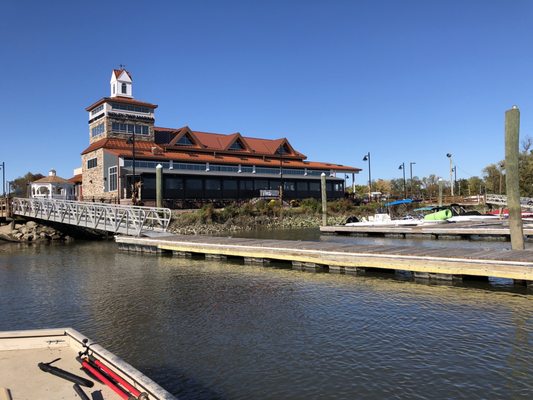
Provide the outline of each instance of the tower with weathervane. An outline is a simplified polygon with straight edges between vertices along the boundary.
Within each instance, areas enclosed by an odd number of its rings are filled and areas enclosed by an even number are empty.
[[[133,80],[131,74],[124,68],[112,70],[110,82],[110,96],[102,98],[88,107],[89,146],[82,154],[83,198],[88,199],[97,197],[99,199],[120,198],[119,189],[120,164],[118,155],[103,149],[110,142],[115,143],[118,147],[133,148],[135,142],[140,153],[149,142],[154,143],[155,104],[139,101],[133,98]]]

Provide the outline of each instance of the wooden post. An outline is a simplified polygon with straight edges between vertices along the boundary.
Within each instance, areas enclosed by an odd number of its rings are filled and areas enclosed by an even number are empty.
[[[162,190],[162,170],[163,168],[161,164],[156,165],[156,207],[160,207],[159,208],[163,206],[162,197],[163,199]]]
[[[322,224],[323,226],[327,226],[327,203],[326,182],[326,174],[322,172],[321,177],[321,192],[322,212]]]
[[[512,249],[523,250],[524,246],[523,229],[522,225],[520,201],[518,160],[519,150],[519,134],[520,112],[517,106],[513,106],[512,109],[506,111],[505,116],[505,155],[506,177],[506,185],[507,203],[509,210],[509,223]]]

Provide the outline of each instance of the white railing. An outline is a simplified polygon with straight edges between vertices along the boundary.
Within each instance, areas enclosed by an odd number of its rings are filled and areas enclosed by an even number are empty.
[[[499,205],[506,206],[507,204],[507,196],[505,195],[493,194],[487,194],[485,195],[486,199],[486,203],[489,204]],[[526,208],[533,208],[533,198],[525,197],[521,197],[520,199],[520,203],[521,207]]]
[[[141,236],[143,232],[150,231],[166,232],[171,218],[171,211],[167,208],[128,206],[99,203],[37,198],[12,198],[12,214],[73,225],[81,227],[135,236]]]

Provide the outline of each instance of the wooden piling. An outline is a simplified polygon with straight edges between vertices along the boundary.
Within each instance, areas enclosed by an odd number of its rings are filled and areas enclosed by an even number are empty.
[[[524,250],[523,225],[522,227],[520,200],[519,177],[518,157],[519,153],[519,131],[520,113],[518,107],[514,106],[505,112],[505,158],[506,180],[507,203],[509,210],[509,224],[512,250]]]
[[[321,173],[321,191],[322,211],[322,226],[327,226],[327,202],[326,181],[326,177],[325,173]]]
[[[156,165],[156,206],[159,208],[163,207],[163,203],[162,198],[163,198],[162,177],[162,170],[163,168],[161,164]]]

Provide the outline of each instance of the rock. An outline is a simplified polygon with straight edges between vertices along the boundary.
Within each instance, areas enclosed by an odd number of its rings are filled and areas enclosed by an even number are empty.
[[[61,235],[57,234],[55,234],[51,236],[51,239],[54,240],[59,240],[61,239]]]
[[[19,224],[15,224],[15,227],[14,228],[18,230],[19,229],[20,229],[25,225]]]
[[[38,226],[38,224],[34,221],[29,221],[26,223],[26,227],[30,228],[34,228]]]

